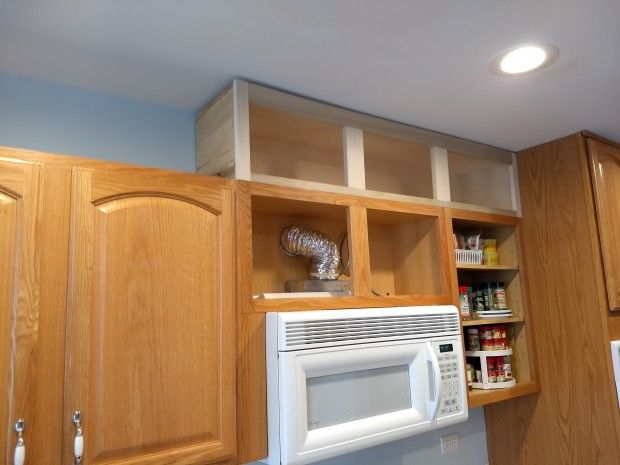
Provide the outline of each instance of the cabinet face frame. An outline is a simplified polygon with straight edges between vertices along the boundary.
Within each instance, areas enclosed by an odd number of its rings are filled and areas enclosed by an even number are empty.
[[[616,164],[616,170],[620,171],[620,149],[609,146],[595,140],[587,139],[587,145],[590,162],[590,169],[593,186],[596,211],[607,293],[609,311],[620,311],[620,207],[617,202],[620,202],[620,196],[614,197],[613,188],[620,190],[618,184],[620,180],[620,176],[608,180],[609,173],[605,176],[606,164]]]
[[[231,459],[236,456],[235,387],[235,342],[236,338],[234,236],[234,191],[196,176],[149,169],[102,170],[73,168],[71,248],[70,261],[64,418],[69,419],[74,410],[82,410],[85,442],[85,461],[92,464],[129,464],[204,463]],[[121,317],[120,301],[108,308],[105,302],[115,299],[108,292],[108,282],[115,279],[105,272],[109,267],[128,274],[127,291],[116,281],[118,293],[126,292],[130,320],[145,318],[144,325],[129,322],[135,330],[125,349],[112,333],[123,333],[123,327],[114,330],[113,325]],[[157,425],[141,424],[141,410],[149,408],[148,414],[164,421],[168,404],[160,402],[171,398],[178,407],[185,402],[186,413],[214,410],[211,415],[180,418],[177,410],[169,412],[185,431],[177,433],[172,421]],[[179,253],[216,270],[218,279],[208,287],[198,279],[183,281],[188,276]],[[140,235],[144,235],[144,260],[131,269],[123,264],[119,247],[134,247]],[[141,375],[126,372],[122,390],[116,387],[113,370],[105,368],[105,359],[96,354],[106,354],[126,367],[142,361],[134,370]],[[179,359],[178,369],[173,366],[171,358],[149,359],[148,341],[153,344],[153,353],[166,347],[172,355],[187,351],[193,356],[186,361]],[[218,236],[201,248],[189,249],[188,238],[198,239],[208,222]],[[69,462],[73,459],[72,440],[76,428],[66,421],[63,460]],[[141,291],[147,300],[157,295],[173,304],[166,311],[161,304],[146,301],[144,312],[136,311]],[[105,398],[115,398],[135,409],[124,414],[105,404]],[[183,373],[199,376],[200,392],[178,384],[186,382]],[[209,299],[204,307],[193,299],[194,293],[183,295],[195,288]],[[174,283],[173,288],[143,289],[150,282]],[[173,309],[187,310],[188,321],[166,312]],[[144,373],[155,373],[151,391],[145,383]],[[217,371],[207,377],[200,357]],[[113,242],[107,243],[108,232],[112,240],[122,226],[128,229]],[[120,416],[129,423],[111,425],[109,419]],[[142,281],[137,270],[146,263],[155,268],[145,270]],[[194,337],[184,341],[183,324],[194,325],[186,331]],[[200,347],[215,348],[204,352],[195,353]],[[118,315],[112,321],[105,314],[109,312]],[[174,398],[180,392],[186,392],[187,398]],[[155,254],[148,254],[149,247],[158,247]],[[198,336],[199,327],[205,329],[203,338]],[[176,241],[185,248],[177,251]],[[102,416],[97,418],[95,412],[102,409]],[[173,224],[185,216],[186,222]],[[161,242],[165,236],[171,241]]]
[[[40,163],[16,158],[11,150],[0,149],[0,249],[3,258],[0,267],[2,282],[0,289],[0,363],[0,393],[2,400],[0,406],[0,442],[1,458],[4,463],[12,463],[16,437],[13,426],[17,418],[23,418],[26,424],[23,436],[27,453],[27,463],[58,463],[61,456],[62,434],[62,414],[65,323],[66,276],[67,270],[70,179],[70,173],[67,169],[51,168]]]
[[[452,303],[450,274],[448,266],[449,254],[443,245],[447,240],[443,208],[439,207],[345,195],[296,189],[249,182],[238,181],[238,224],[240,251],[238,281],[239,295],[242,311],[246,313],[276,311],[311,310],[418,305],[448,304]],[[252,299],[253,285],[252,226],[252,196],[270,197],[274,199],[274,203],[291,201],[302,203],[322,204],[346,208],[349,243],[352,290],[353,295],[345,297],[307,298]],[[378,296],[372,294],[368,233],[367,210],[378,210],[427,218],[436,220],[435,230],[438,243],[436,262],[436,277],[440,292],[435,294]]]
[[[524,373],[526,380],[522,382],[517,381],[517,385],[511,388],[494,390],[469,390],[469,407],[472,408],[534,393],[540,391],[538,372],[538,366],[533,329],[530,324],[531,320],[530,316],[531,306],[529,299],[525,257],[522,248],[522,242],[520,228],[521,219],[515,217],[453,209],[447,209],[446,215],[448,226],[448,234],[452,234],[454,220],[465,222],[474,229],[478,226],[485,229],[502,229],[513,228],[516,259],[515,279],[520,291],[521,314],[511,322],[507,320],[504,324],[512,325],[512,330],[515,335],[513,353],[518,358],[514,371]],[[451,253],[452,273],[454,285],[453,290],[453,303],[458,307],[459,303],[458,288],[458,272],[453,253]],[[512,273],[512,270],[492,270],[488,271],[481,269],[472,271],[465,270],[469,273],[488,273],[495,274]],[[451,236],[447,248],[452,252],[454,247]],[[462,324],[463,328],[472,326]],[[485,320],[480,320],[482,325]]]

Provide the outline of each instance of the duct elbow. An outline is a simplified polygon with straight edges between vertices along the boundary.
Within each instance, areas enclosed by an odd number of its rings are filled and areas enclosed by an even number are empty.
[[[280,239],[280,245],[285,254],[292,256],[302,256],[310,259],[311,268],[310,274],[313,279],[328,280],[333,280],[337,279],[339,275],[340,255],[338,245],[326,235],[320,232],[301,226],[290,226],[283,229]]]

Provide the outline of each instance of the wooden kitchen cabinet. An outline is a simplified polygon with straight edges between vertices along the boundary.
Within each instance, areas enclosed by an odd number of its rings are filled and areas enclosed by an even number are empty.
[[[609,310],[614,311],[620,311],[620,148],[590,138],[587,142],[594,192],[598,225],[607,291]]]
[[[618,465],[620,455],[620,418],[612,367],[609,341],[620,337],[618,314],[609,311],[599,236],[603,241],[603,231],[598,228],[589,157],[594,154],[600,159],[614,147],[613,143],[603,143],[588,133],[580,133],[521,151],[517,157],[523,214],[520,230],[524,246],[522,254],[528,271],[528,293],[532,308],[529,314],[535,338],[540,392],[536,395],[486,405],[485,412],[489,465],[557,464],[562,465],[585,464]],[[613,205],[617,209],[617,193]]]
[[[73,463],[76,428],[70,420],[74,411],[81,411],[84,448],[82,464],[199,464],[234,463],[236,459],[236,344],[234,220],[234,190],[232,181],[81,159],[0,148],[0,275],[3,284],[0,288],[0,396],[2,462],[11,464],[16,437],[11,426],[18,417],[25,418],[26,465]]]
[[[73,172],[69,268],[65,405],[64,417],[68,419],[74,410],[81,410],[85,444],[84,464],[130,463],[134,464],[205,463],[235,456],[235,375],[234,202],[232,189],[222,187],[226,182],[209,183],[198,177],[155,170],[137,169],[118,171],[76,168]],[[65,462],[69,463],[73,453],[70,442],[66,441]],[[65,436],[72,436],[74,427],[65,421]]]
[[[64,362],[64,318],[69,217],[70,170],[47,166],[37,162],[11,158],[10,154],[0,149],[0,422],[0,461],[7,464],[12,462],[17,437],[13,426],[18,417],[25,420],[23,436],[27,464],[47,463],[60,464],[62,440],[61,433],[63,392],[62,377]]]

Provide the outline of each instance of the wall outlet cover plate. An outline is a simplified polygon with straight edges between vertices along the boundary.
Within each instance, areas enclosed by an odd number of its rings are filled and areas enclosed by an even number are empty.
[[[458,433],[454,433],[449,435],[441,437],[441,451],[442,455],[450,454],[458,450],[459,446],[459,437]]]

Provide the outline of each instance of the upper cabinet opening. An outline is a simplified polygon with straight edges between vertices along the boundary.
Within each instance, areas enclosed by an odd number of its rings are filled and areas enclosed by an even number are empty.
[[[508,210],[516,210],[516,197],[512,163],[509,157],[504,159],[486,158],[481,158],[449,150],[448,155],[449,178],[451,201],[488,207],[493,209]]]
[[[347,232],[347,207],[338,205],[317,203],[283,198],[269,197],[254,195],[251,199],[251,209],[252,213],[251,228],[253,271],[252,275],[253,287],[252,292],[255,297],[266,294],[314,291],[316,289],[304,289],[302,285],[304,280],[312,280],[310,259],[302,256],[294,256],[283,251],[281,239],[284,228],[300,227],[308,231],[321,233],[337,245],[344,257],[348,256],[347,242],[343,240]],[[340,273],[339,280],[349,280],[348,276]],[[342,272],[342,266],[337,271]],[[292,290],[289,286],[296,286]]]
[[[399,139],[369,132],[364,132],[363,139],[366,189],[371,190],[420,197],[433,198],[433,183],[432,179],[430,147],[407,140]]]
[[[428,205],[453,207],[490,213],[518,215],[519,201],[512,153],[502,149],[348,110],[247,82],[236,80],[233,85],[198,114],[196,124],[197,170],[203,174],[223,176],[287,187],[299,187],[316,191],[360,195],[398,201],[411,201]]]
[[[250,103],[249,107],[250,149],[251,173],[344,186],[344,170],[342,136],[343,127],[273,108]]]

